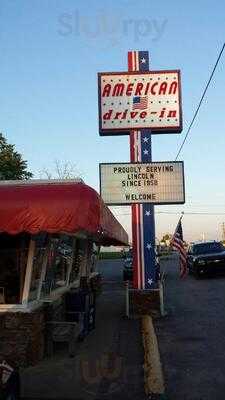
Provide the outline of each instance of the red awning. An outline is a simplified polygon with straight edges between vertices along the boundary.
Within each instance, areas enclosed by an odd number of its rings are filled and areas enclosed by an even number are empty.
[[[55,181],[41,182],[36,181],[18,182],[11,182],[0,183],[0,232],[11,234],[17,234],[23,232],[34,234],[42,232],[55,233],[63,233],[74,234],[79,232],[83,232],[90,235],[104,245],[128,245],[128,235],[119,223],[94,189],[80,182],[78,183],[70,181],[59,182]]]

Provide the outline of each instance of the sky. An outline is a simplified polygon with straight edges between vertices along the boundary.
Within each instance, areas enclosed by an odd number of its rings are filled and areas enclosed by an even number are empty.
[[[0,130],[28,162],[29,168],[37,179],[44,168],[54,172],[54,160],[68,161],[74,164],[86,183],[99,191],[99,177],[98,166],[100,162],[129,162],[129,136],[99,137],[98,123],[97,71],[127,71],[127,51],[132,50],[148,50],[150,55],[150,68],[154,70],[165,69],[181,69],[184,131],[180,134],[153,135],[153,161],[170,161],[174,160],[223,43],[225,30],[224,22],[225,4],[219,0],[214,7],[211,1],[204,0],[184,2],[173,0],[168,2],[133,0],[108,1],[36,0],[2,0],[0,4],[0,48],[1,52],[0,77]],[[179,159],[184,160],[186,192],[186,205],[155,206],[156,235],[159,240],[165,232],[173,233],[181,210],[185,213],[183,219],[184,236],[186,240],[211,239],[221,239],[222,224],[225,220],[225,186],[224,182],[225,164],[225,114],[224,110],[225,96],[225,57],[224,53],[199,114]],[[113,212],[130,233],[130,208],[125,206],[113,208]],[[187,213],[212,213],[216,215],[198,214],[191,215]]]

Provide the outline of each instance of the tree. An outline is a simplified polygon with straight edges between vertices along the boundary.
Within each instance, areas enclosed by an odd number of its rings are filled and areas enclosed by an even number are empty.
[[[0,135],[0,180],[21,180],[26,179],[24,180],[30,179],[33,175],[31,172],[27,171],[27,161],[23,160],[22,155],[18,153],[15,149],[15,145],[8,144],[6,139],[1,132]]]
[[[81,173],[77,169],[76,165],[68,161],[65,161],[55,160],[54,163],[53,171],[48,170],[47,168],[43,168],[40,172],[40,178],[46,178],[50,180],[53,179],[61,179],[59,180],[68,179],[82,179]]]
[[[161,241],[167,243],[165,242],[171,241],[172,237],[172,235],[168,233],[164,234],[164,235]]]

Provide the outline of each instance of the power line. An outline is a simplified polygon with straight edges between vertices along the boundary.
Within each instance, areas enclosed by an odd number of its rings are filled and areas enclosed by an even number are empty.
[[[210,212],[184,212],[184,215],[207,215],[211,216],[215,215],[213,216],[221,215],[225,215],[225,212],[214,212],[216,213]],[[164,211],[160,212],[160,211],[155,213],[160,214],[170,214],[179,215],[182,213],[178,212],[162,212]]]
[[[225,212],[214,212],[216,213],[210,212],[184,212],[184,215],[203,215],[214,216],[225,215]],[[155,214],[159,214],[174,215],[179,215],[182,213],[178,212],[173,212],[161,211],[157,211],[159,212],[155,212]],[[124,216],[126,215],[131,216],[131,212],[127,213],[124,213],[112,212],[118,216]]]
[[[176,156],[175,161],[177,160],[185,143],[193,125],[198,114],[201,106],[206,94],[213,77],[220,60],[221,57],[225,48],[225,43],[224,43],[220,52],[218,56],[215,64],[205,88],[202,95],[196,110],[188,128],[187,132],[181,145]],[[212,216],[225,215],[225,212],[214,213],[208,212],[186,212],[183,214],[188,215],[205,215]],[[157,214],[178,215],[180,215],[180,212],[170,212],[158,211],[154,213]],[[127,215],[131,216],[131,212],[125,213],[120,213],[113,211],[113,213],[119,216],[123,216]]]
[[[192,127],[197,116],[200,108],[205,96],[212,79],[217,67],[223,52],[225,47],[225,43],[224,43],[221,50],[219,54],[216,62],[212,71],[209,79],[206,86],[196,110],[189,126],[187,132],[181,145],[179,149],[176,157],[175,160],[176,161],[179,156],[182,149],[184,145]]]
[[[223,204],[206,204],[190,203],[186,203],[185,206],[188,207],[195,207],[193,208],[200,207],[202,208],[215,207],[213,208],[217,207],[221,207],[225,208],[225,203]],[[118,205],[114,206],[108,206],[111,208],[109,209],[114,208],[123,210],[124,208],[128,208],[132,206],[128,205],[122,206],[117,206]],[[157,205],[154,206],[158,207]]]

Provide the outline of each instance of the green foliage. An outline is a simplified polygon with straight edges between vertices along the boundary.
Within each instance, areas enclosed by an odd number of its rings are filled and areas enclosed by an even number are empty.
[[[27,161],[23,160],[21,155],[15,150],[15,146],[7,143],[7,141],[0,132],[0,180],[21,180],[25,179],[25,180],[29,179],[33,176],[31,172],[27,171]]]
[[[164,235],[161,241],[166,243],[167,241],[171,241],[172,237],[172,235],[168,233]]]
[[[99,259],[121,259],[122,257],[121,252],[100,252],[99,257]]]

